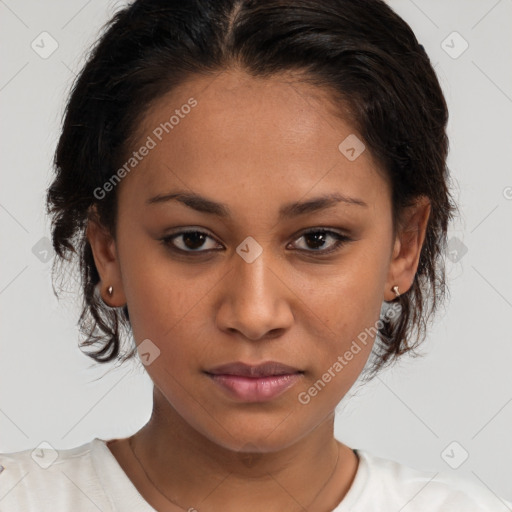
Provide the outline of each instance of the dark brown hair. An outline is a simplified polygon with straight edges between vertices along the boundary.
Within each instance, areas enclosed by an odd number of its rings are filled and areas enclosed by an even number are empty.
[[[121,358],[123,326],[130,332],[128,308],[107,308],[96,290],[99,277],[85,232],[91,208],[94,204],[101,223],[115,236],[117,188],[100,200],[93,193],[113,176],[141,119],[152,102],[193,76],[212,74],[237,65],[252,76],[267,77],[284,72],[299,72],[304,80],[328,91],[342,113],[347,105],[360,136],[389,179],[392,187],[393,224],[396,229],[404,209],[420,196],[429,197],[431,211],[417,271],[412,287],[395,301],[401,305],[400,316],[382,319],[374,350],[377,357],[369,370],[371,375],[403,354],[413,350],[425,339],[427,323],[444,299],[446,291],[444,255],[448,225],[456,208],[449,191],[446,161],[448,149],[446,130],[448,115],[446,102],[429,58],[408,25],[382,0],[138,0],[118,12],[107,25],[75,82],[65,112],[62,131],[55,156],[56,175],[47,193],[47,211],[51,215],[53,244],[57,257],[52,270],[55,277],[57,264],[78,257],[84,305],[78,324],[85,338],[80,347],[95,345],[98,350],[86,353],[98,362],[132,358],[135,348]]]

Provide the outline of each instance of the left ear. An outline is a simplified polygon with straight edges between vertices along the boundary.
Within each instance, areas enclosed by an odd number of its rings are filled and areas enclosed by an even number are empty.
[[[390,301],[394,299],[395,295],[391,288],[395,285],[399,287],[399,293],[402,294],[409,290],[413,282],[418,266],[421,251],[425,237],[431,206],[430,200],[425,196],[419,196],[413,205],[405,208],[397,232],[394,244],[392,256],[388,273],[388,278],[384,292],[384,301]]]

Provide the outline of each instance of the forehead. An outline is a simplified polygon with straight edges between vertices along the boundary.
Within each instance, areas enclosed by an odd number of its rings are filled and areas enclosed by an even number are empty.
[[[369,151],[365,150],[355,159],[351,159],[339,148],[346,149],[343,141],[360,141],[354,126],[346,119],[334,112],[335,106],[327,92],[312,85],[301,82],[289,74],[270,78],[254,78],[242,71],[230,70],[211,76],[194,77],[154,102],[142,118],[137,130],[137,143],[130,148],[130,154],[144,145],[152,147],[122,183],[146,198],[178,186],[211,196],[214,190],[219,200],[235,201],[243,194],[246,199],[253,189],[265,194],[268,202],[275,198],[278,203],[304,196],[309,190],[322,193],[336,191],[359,197],[364,196],[371,203],[385,181]]]

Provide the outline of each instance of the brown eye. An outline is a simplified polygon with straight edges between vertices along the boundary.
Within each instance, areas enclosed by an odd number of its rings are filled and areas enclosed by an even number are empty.
[[[183,231],[166,237],[162,239],[162,242],[169,246],[173,250],[191,253],[189,252],[205,253],[218,247],[218,244],[206,233],[195,230],[191,230],[187,231]],[[214,242],[211,247],[205,247],[205,244],[209,239]]]
[[[323,229],[313,229],[302,234],[296,241],[304,239],[306,243],[299,250],[307,252],[316,252],[320,254],[327,254],[338,250],[346,242],[350,241],[350,238],[337,232]]]

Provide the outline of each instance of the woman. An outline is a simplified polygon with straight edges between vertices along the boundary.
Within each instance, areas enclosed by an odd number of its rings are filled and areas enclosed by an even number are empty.
[[[75,82],[55,157],[56,176],[48,191],[48,211],[52,216],[54,249],[63,261],[71,255],[79,257],[85,303],[80,322],[91,357],[100,363],[139,355],[154,384],[153,416],[143,428],[128,438],[94,441],[58,454],[22,452],[2,455],[3,510],[268,511],[415,511],[500,511],[512,506],[466,480],[419,471],[347,446],[333,436],[334,409],[362,373],[367,380],[421,343],[429,320],[445,296],[443,255],[448,224],[456,208],[447,187],[446,103],[429,59],[408,26],[381,0],[186,0],[138,0],[116,14]],[[122,329],[132,334],[137,346],[123,353]]]

